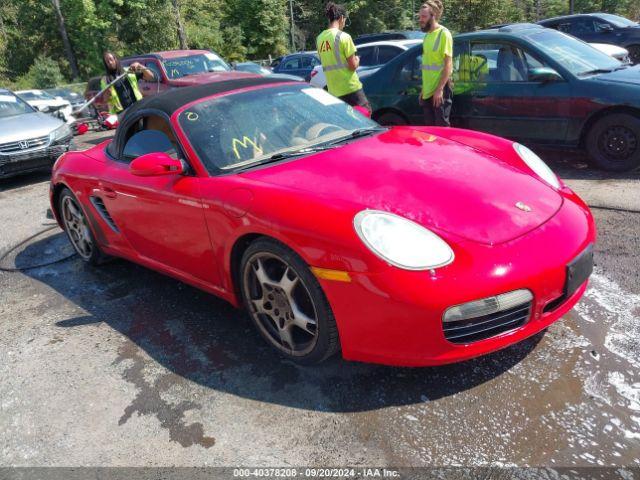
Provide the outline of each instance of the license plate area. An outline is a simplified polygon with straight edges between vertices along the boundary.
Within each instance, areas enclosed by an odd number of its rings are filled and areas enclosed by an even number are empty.
[[[567,298],[577,291],[577,290],[589,277],[592,273],[594,260],[593,245],[589,245],[582,253],[567,265],[566,270],[566,279],[564,293],[564,297]]]

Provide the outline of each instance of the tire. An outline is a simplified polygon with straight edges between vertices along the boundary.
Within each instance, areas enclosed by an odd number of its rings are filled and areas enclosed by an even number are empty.
[[[286,358],[303,365],[316,364],[335,354],[339,349],[339,339],[336,323],[330,306],[319,283],[306,264],[295,252],[273,239],[261,238],[252,242],[243,255],[238,276],[243,303],[257,329],[268,344]]]
[[[640,118],[624,113],[614,113],[606,116],[598,120],[588,131],[585,144],[588,155],[595,166],[604,170],[618,172],[624,172],[640,166]]]
[[[85,215],[77,199],[68,188],[64,188],[60,194],[58,200],[58,211],[63,224],[64,229],[70,242],[81,259],[87,263],[96,266],[105,262],[109,257],[104,254],[100,249],[90,229]]]
[[[640,64],[640,44],[636,44],[626,47],[629,52],[629,57],[633,65],[635,65]]]
[[[398,126],[407,125],[408,123],[404,117],[396,113],[390,112],[386,112],[381,115],[377,118],[377,122],[381,125],[386,126]]]

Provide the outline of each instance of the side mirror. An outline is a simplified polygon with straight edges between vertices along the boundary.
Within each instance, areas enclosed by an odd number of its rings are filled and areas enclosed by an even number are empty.
[[[184,173],[184,167],[181,161],[173,158],[163,152],[153,152],[141,156],[135,159],[130,163],[129,170],[134,175],[143,177],[154,176],[177,175]]]
[[[599,30],[604,33],[609,33],[614,31],[612,30],[614,30],[612,26],[608,24],[601,24],[597,26]]]
[[[47,113],[51,110],[49,106],[45,105],[40,105],[36,107],[38,111],[42,112],[43,113]]]
[[[361,106],[354,106],[353,108],[361,114],[366,117],[369,118],[371,117],[371,112],[367,109]]]
[[[563,81],[562,76],[552,68],[544,67],[534,68],[529,71],[529,81],[534,82],[546,83],[551,82]]]

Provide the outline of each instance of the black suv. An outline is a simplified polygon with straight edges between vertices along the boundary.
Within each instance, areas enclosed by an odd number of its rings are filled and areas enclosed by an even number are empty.
[[[640,64],[640,24],[617,15],[602,13],[591,13],[556,17],[539,21],[540,25],[570,34],[586,42],[611,44],[626,48],[633,64]]]
[[[364,34],[359,36],[354,40],[354,44],[358,45],[373,42],[393,40],[404,40],[421,39],[425,37],[425,33],[420,31],[388,31],[390,32],[385,32],[369,34]]]

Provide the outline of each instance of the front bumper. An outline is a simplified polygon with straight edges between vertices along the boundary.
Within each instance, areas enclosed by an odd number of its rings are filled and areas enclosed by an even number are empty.
[[[0,154],[0,178],[8,178],[13,176],[51,168],[59,156],[67,152],[70,148],[73,136],[69,136],[52,143],[46,147],[14,152],[7,154]]]
[[[594,221],[586,205],[566,188],[564,204],[554,217],[534,231],[504,244],[489,246],[458,239],[454,247],[457,261],[432,273],[405,271],[391,266],[381,273],[351,273],[351,283],[345,283],[320,280],[337,320],[344,359],[403,366],[425,366],[452,363],[491,353],[523,340],[541,331],[557,320],[574,306],[586,290],[586,281],[571,295],[558,304],[557,300],[563,295],[566,278],[566,266],[590,245],[595,242],[596,232]],[[465,344],[453,344],[445,338],[442,322],[443,314],[449,307],[519,289],[528,289],[534,294],[530,317],[523,325],[492,337]]]

